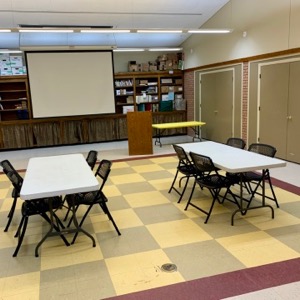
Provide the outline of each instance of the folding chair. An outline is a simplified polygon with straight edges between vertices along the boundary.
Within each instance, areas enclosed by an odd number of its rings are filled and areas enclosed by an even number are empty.
[[[198,154],[191,152],[190,155],[195,167],[197,172],[192,190],[189,199],[185,208],[186,211],[190,205],[204,213],[207,216],[204,223],[207,223],[211,214],[216,200],[217,200],[221,203],[224,201],[219,199],[219,195],[222,188],[226,189],[226,194],[231,194],[233,201],[239,208],[239,204],[235,196],[230,189],[232,182],[226,177],[219,174],[218,171],[210,157]],[[206,188],[209,190],[212,196],[212,200],[211,205],[208,211],[201,208],[194,203],[192,203],[192,198],[196,184],[198,184],[201,189]]]
[[[96,177],[100,178],[101,182],[100,187],[98,191],[93,191],[85,193],[80,193],[66,196],[67,202],[69,207],[66,218],[73,204],[75,207],[75,214],[80,206],[83,205],[89,206],[83,216],[79,225],[81,227],[83,223],[90,211],[94,205],[99,205],[112,223],[119,236],[121,234],[107,206],[108,199],[103,192],[103,189],[110,173],[111,169],[112,162],[105,159],[101,161],[95,174]],[[73,244],[78,236],[78,231],[74,236],[74,237],[71,243]],[[69,221],[67,227],[69,227],[73,219],[73,215]]]
[[[279,205],[273,187],[271,180],[270,173],[269,169],[265,169],[263,173],[249,172],[247,172],[243,173],[243,181],[246,183],[251,195],[248,205],[248,207],[250,206],[251,202],[255,195],[256,194],[261,195],[262,197],[262,193],[258,189],[263,186],[262,185],[263,180],[268,182],[269,185],[271,190],[272,196],[269,196],[265,195],[265,198],[272,200],[276,203],[277,208],[279,208]],[[249,146],[248,151],[258,153],[266,156],[273,157],[274,157],[277,151],[275,147],[272,146],[267,144],[254,143]],[[253,182],[255,185],[255,187],[252,186]]]
[[[178,158],[178,162],[177,169],[176,173],[170,188],[168,192],[169,193],[173,190],[180,196],[178,202],[176,203],[180,203],[185,192],[189,181],[190,177],[194,177],[196,170],[192,162],[189,158],[184,149],[181,147],[177,145],[173,144],[173,147],[176,153]],[[179,190],[174,186],[178,177],[179,173],[183,174],[179,181],[179,187],[181,187],[181,181],[185,179],[185,183],[183,188],[182,191]]]

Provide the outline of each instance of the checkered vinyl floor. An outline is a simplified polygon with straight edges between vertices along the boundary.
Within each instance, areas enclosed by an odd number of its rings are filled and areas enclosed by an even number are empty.
[[[18,201],[18,209],[8,232],[3,232],[11,202],[11,186],[4,174],[0,174],[0,256],[1,260],[0,275],[0,299],[99,299],[195,279],[208,276],[299,257],[300,253],[299,239],[300,235],[300,196],[279,188],[274,188],[280,204],[280,209],[275,209],[275,219],[271,219],[270,209],[265,208],[248,212],[246,217],[237,216],[233,227],[230,223],[231,214],[235,207],[229,201],[222,205],[216,204],[208,224],[204,224],[205,216],[191,207],[186,211],[184,210],[191,187],[191,183],[181,204],[177,204],[178,196],[174,191],[169,195],[168,191],[176,170],[177,160],[175,156],[161,157],[114,162],[110,177],[105,187],[105,192],[109,199],[108,206],[122,234],[118,236],[107,216],[97,207],[93,208],[84,224],[84,228],[95,236],[97,244],[94,249],[90,239],[81,234],[74,245],[66,247],[60,238],[51,237],[42,245],[38,259],[34,255],[34,248],[49,226],[38,216],[31,217],[23,244],[16,259],[12,255],[17,242],[14,236],[20,217],[20,207],[22,200]],[[204,208],[210,204],[211,197],[208,191],[197,189],[193,196]],[[166,263],[175,263],[178,271],[169,273],[161,271],[161,266]],[[79,219],[84,212],[83,207],[78,212]],[[63,217],[66,210],[60,210],[59,215]],[[71,241],[71,235],[66,237]]]

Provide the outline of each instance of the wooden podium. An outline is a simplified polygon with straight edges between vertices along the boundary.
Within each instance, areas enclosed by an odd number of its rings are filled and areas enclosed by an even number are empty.
[[[152,128],[152,111],[145,111],[143,112],[127,112],[127,119],[128,141],[129,155],[136,155],[153,154]]]

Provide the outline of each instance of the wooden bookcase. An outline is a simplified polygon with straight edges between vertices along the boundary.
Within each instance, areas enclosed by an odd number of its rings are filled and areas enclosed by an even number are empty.
[[[0,115],[1,121],[7,121],[29,119],[30,117],[30,103],[28,95],[27,78],[28,77],[20,75],[21,76],[4,76],[0,77]]]
[[[135,72],[119,73],[115,74],[115,88],[116,108],[116,112],[120,114],[125,113],[128,111],[150,111],[154,112],[165,111],[171,111],[176,108],[175,103],[183,99],[183,72],[180,70],[173,70],[175,71],[145,72]]]

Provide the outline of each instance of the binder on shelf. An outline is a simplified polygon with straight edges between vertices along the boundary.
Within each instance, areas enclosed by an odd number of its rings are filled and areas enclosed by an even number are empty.
[[[171,100],[169,101],[160,101],[159,106],[159,111],[164,112],[169,111],[173,111],[173,101]]]

